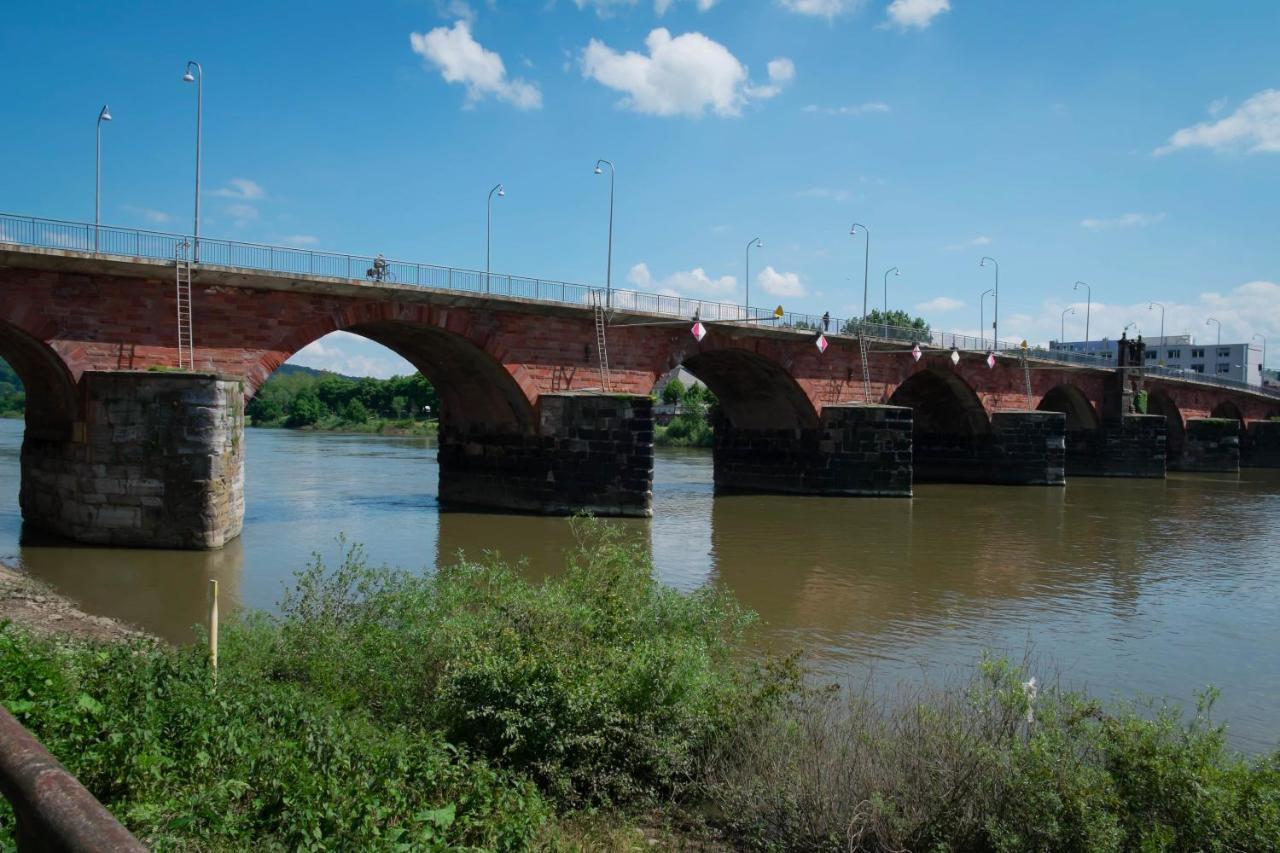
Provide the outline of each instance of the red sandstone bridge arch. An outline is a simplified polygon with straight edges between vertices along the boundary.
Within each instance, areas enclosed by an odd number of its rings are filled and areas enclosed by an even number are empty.
[[[70,436],[73,423],[80,419],[76,383],[68,368],[66,358],[47,344],[10,322],[0,321],[0,357],[10,364],[22,382],[26,396],[26,429],[29,437],[65,440]]]
[[[1061,383],[1050,389],[1042,398],[1036,409],[1040,411],[1054,411],[1062,413],[1066,416],[1065,427],[1068,432],[1077,432],[1097,429],[1100,424],[1100,418],[1095,408],[1083,391],[1074,384]]]
[[[1163,389],[1156,389],[1149,394],[1148,399],[1147,409],[1150,414],[1162,415],[1166,418],[1167,428],[1166,448],[1168,457],[1173,458],[1181,455],[1185,446],[1185,420],[1181,410],[1169,392]]]
[[[989,433],[990,421],[982,401],[972,387],[955,372],[942,367],[931,366],[914,373],[895,389],[888,402],[892,405],[912,408],[914,416],[914,429],[917,436],[929,435],[974,436]]]
[[[818,424],[818,413],[802,387],[781,365],[749,349],[727,347],[700,352],[684,359],[683,365],[715,394],[725,416],[734,427],[744,429],[784,430],[815,429]]]

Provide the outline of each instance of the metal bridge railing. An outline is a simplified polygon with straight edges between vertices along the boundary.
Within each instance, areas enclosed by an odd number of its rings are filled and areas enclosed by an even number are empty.
[[[1021,352],[1021,344],[959,334],[863,322],[851,319],[787,312],[775,319],[770,309],[624,289],[612,290],[612,309],[685,319],[697,317],[703,321],[769,323],[771,328],[824,332],[831,336],[859,336],[906,345],[974,351]],[[0,213],[0,243],[77,251],[127,259],[173,260],[189,236]],[[599,286],[388,259],[378,282],[517,298],[589,307]],[[241,242],[201,237],[193,252],[199,264],[370,282],[375,257]],[[1033,347],[1027,352],[1029,358],[1088,367],[1113,368],[1114,362],[1091,353]],[[1235,380],[1197,374],[1188,375],[1165,368],[1147,368],[1152,373],[1280,397],[1279,392]]]

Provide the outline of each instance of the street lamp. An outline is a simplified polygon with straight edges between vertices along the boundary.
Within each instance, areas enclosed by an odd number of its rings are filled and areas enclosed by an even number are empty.
[[[609,166],[610,176],[609,222],[606,291],[606,307],[611,309],[611,267],[614,194],[615,168],[611,161],[603,159],[598,159],[594,169],[594,174],[599,175],[603,174],[602,164]]]
[[[101,127],[103,122],[112,120],[108,105],[104,104],[97,119],[96,132],[95,190],[95,230],[94,235],[95,253],[99,247],[100,205],[101,171]]]
[[[887,288],[887,281],[888,277],[891,272],[897,277],[901,276],[899,267],[895,266],[885,271],[884,278],[884,315],[883,322],[888,326],[888,311]]]
[[[1149,311],[1154,309],[1155,306],[1159,306],[1161,310],[1161,314],[1160,335],[1159,346],[1167,349],[1165,338],[1165,315],[1166,309],[1164,303],[1155,302],[1149,303]],[[1159,363],[1161,367],[1165,366],[1162,358]]]
[[[869,264],[869,248],[870,236],[869,229],[864,225],[855,222],[851,227],[850,236],[856,236],[857,230],[861,226],[865,235],[866,242],[864,256],[864,294],[862,321],[865,325],[867,317],[867,295]]]
[[[1067,313],[1075,314],[1075,310],[1074,307],[1069,307],[1063,311],[1060,316],[1060,340],[1059,338],[1060,347],[1065,338],[1065,317]]]
[[[985,299],[988,295],[993,293],[993,289],[988,289],[981,294],[980,301],[980,347],[985,349]]]
[[[1256,339],[1261,339],[1262,343],[1262,350],[1260,368],[1260,374],[1265,371],[1267,350],[1267,340],[1265,336],[1260,334],[1256,334],[1252,337]]]
[[[499,198],[505,197],[505,189],[500,182],[489,191],[487,202],[486,241],[486,264],[485,291],[489,293],[490,287],[491,225],[492,202],[495,192]]]
[[[1219,320],[1211,317],[1206,319],[1206,325],[1213,324],[1217,324],[1217,345],[1220,346],[1221,342],[1221,324]]]
[[[1085,286],[1087,293],[1086,325],[1085,348],[1087,354],[1089,347],[1090,326],[1091,314],[1091,288],[1088,284],[1081,281],[1076,281],[1073,287],[1073,291],[1078,289],[1081,286]]]
[[[993,350],[997,350],[999,346],[998,327],[998,297],[999,267],[997,262],[992,258],[984,256],[980,261],[980,267],[985,267],[986,261],[991,261],[995,269],[995,284],[993,290]]]
[[[191,59],[187,64],[182,80],[186,82],[195,82],[197,89],[197,119],[195,152],[196,156],[195,179],[194,240],[194,250],[193,259],[199,261],[200,200],[201,192],[201,143],[203,74],[201,64]],[[195,76],[191,73],[195,69]]]
[[[749,241],[745,250],[745,283],[744,310],[748,320],[751,318],[749,295],[750,283],[749,265],[750,251],[751,247],[764,247],[760,237],[756,237]]]

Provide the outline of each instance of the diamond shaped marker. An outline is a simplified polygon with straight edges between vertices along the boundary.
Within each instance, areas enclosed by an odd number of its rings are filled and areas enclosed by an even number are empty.
[[[691,333],[694,337],[696,341],[700,342],[706,335],[707,331],[704,325],[699,321],[695,321],[691,329]]]
[[[922,356],[922,352],[918,344],[914,344],[911,352],[914,361],[918,362]]]
[[[958,365],[961,358],[957,350],[953,348],[950,356],[950,360],[952,361],[953,365]]]
[[[824,334],[820,334],[815,341],[815,346],[819,349],[820,353],[825,353],[825,350],[830,346]]]
[[[987,356],[986,360],[988,367],[993,369],[996,363],[996,358],[993,352],[989,352]]]

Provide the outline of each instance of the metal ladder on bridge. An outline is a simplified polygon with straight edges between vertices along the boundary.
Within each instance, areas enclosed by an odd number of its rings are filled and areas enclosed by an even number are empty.
[[[1021,351],[1022,357],[1022,364],[1024,372],[1026,403],[1027,411],[1033,411],[1033,403],[1032,388],[1027,348],[1024,346]]]
[[[868,358],[868,350],[865,336],[860,332],[858,336],[861,358],[864,393],[864,402],[870,405],[870,376]]]
[[[602,303],[600,291],[593,291],[592,301],[594,306],[594,312],[598,360],[601,382],[601,390],[607,393],[609,389],[609,369],[606,338],[607,317],[605,308]]]
[[[176,276],[175,280],[176,290],[178,349],[178,369],[194,369],[193,335],[192,326],[191,273],[191,261],[185,256],[188,245],[185,240],[178,245],[176,253]]]

